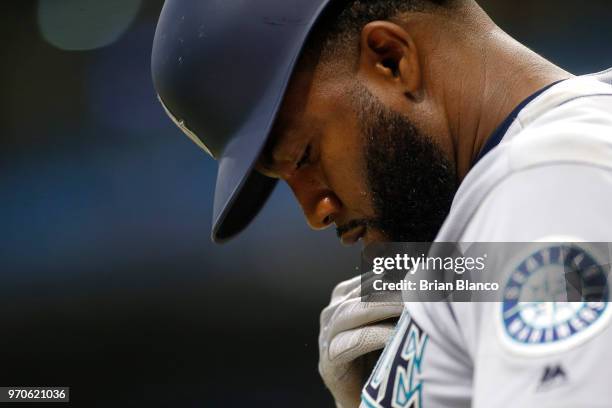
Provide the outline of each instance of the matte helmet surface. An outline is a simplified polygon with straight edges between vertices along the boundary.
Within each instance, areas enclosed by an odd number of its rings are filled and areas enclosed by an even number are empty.
[[[212,239],[216,242],[226,241],[242,231],[258,213],[275,186],[277,180],[268,178],[252,169],[266,142],[274,122],[296,62],[310,31],[331,0],[166,0],[159,19],[154,39],[152,54],[152,73],[154,85],[161,103],[174,122],[199,146],[219,161],[214,201]]]

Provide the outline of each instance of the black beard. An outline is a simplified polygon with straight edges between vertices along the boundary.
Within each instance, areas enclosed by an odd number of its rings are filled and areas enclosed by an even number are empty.
[[[355,94],[365,145],[366,174],[376,218],[369,220],[364,220],[367,225],[381,230],[390,241],[399,242],[430,242],[434,240],[448,213],[458,186],[455,169],[440,147],[435,144],[432,139],[423,134],[413,123],[403,116],[389,109],[384,105],[363,86],[359,85]]]

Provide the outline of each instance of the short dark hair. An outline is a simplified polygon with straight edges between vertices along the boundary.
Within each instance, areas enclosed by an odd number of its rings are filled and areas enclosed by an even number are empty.
[[[447,11],[460,0],[332,0],[331,4],[315,26],[304,48],[304,54],[307,56],[327,58],[333,56],[337,56],[341,52],[351,51],[351,46],[357,47],[357,39],[363,27],[371,21],[384,20],[389,20],[403,13],[410,12],[424,12]]]

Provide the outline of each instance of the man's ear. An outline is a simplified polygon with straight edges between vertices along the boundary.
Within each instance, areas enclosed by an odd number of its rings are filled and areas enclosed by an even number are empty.
[[[412,37],[403,27],[388,21],[374,21],[365,25],[361,32],[360,45],[359,70],[372,80],[401,87],[402,92],[407,95],[415,95],[421,86],[421,70],[416,46]]]

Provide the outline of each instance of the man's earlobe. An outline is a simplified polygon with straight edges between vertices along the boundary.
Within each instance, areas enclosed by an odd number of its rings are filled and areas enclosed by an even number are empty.
[[[409,33],[403,28],[396,24],[386,21],[376,21],[367,24],[362,31],[360,45],[360,69],[364,70],[367,75],[376,77],[383,81],[390,81],[402,85],[404,93],[415,93],[420,86],[420,73],[418,57],[415,44]]]

